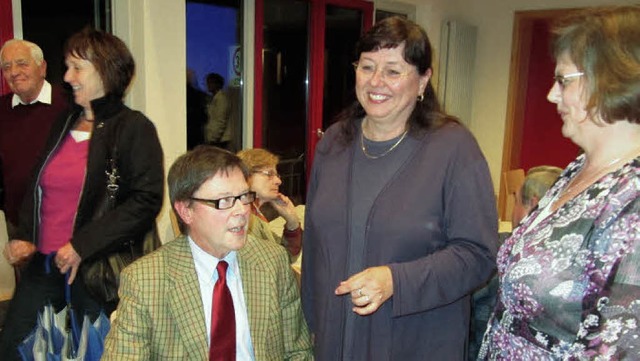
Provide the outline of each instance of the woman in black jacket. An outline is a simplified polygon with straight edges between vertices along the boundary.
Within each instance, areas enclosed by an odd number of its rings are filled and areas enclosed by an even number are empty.
[[[123,104],[122,98],[134,74],[135,64],[132,55],[123,42],[113,35],[86,28],[69,39],[65,51],[65,61],[67,68],[64,79],[72,87],[76,106],[72,113],[54,125],[42,160],[36,169],[31,192],[26,195],[18,229],[18,237],[7,244],[4,253],[10,264],[24,266],[21,278],[11,302],[3,332],[0,336],[0,354],[5,359],[18,359],[16,347],[35,326],[38,312],[49,302],[57,309],[64,307],[64,274],[69,273],[75,312],[95,317],[102,311],[109,313],[115,309],[115,303],[99,299],[88,291],[81,276],[87,260],[95,260],[133,240],[141,239],[152,226],[161,207],[163,195],[163,155],[155,127],[142,113],[130,109]],[[117,187],[114,206],[105,207],[108,183]],[[51,263],[60,271],[47,272],[45,265],[48,255],[55,253]]]

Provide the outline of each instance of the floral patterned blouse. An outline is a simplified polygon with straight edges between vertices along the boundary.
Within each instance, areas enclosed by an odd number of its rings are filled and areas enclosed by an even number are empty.
[[[561,176],[539,203],[539,208],[527,217],[500,249],[497,260],[500,284],[497,304],[488,326],[479,355],[479,360],[640,360],[640,332],[638,324],[640,313],[640,156],[616,171],[605,175],[580,194],[535,224],[534,220],[556,197],[583,166],[585,159],[582,154],[564,170]]]

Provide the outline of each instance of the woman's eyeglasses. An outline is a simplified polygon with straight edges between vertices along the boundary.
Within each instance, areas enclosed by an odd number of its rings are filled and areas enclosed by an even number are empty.
[[[574,72],[576,73],[572,73],[564,75],[557,75],[553,77],[555,82],[558,83],[559,87],[563,89],[572,81],[576,78],[583,76],[584,76],[584,72]]]
[[[385,67],[381,69],[380,75],[383,80],[397,81],[403,78],[412,73],[412,70],[404,71],[391,67]],[[378,70],[376,66],[371,64],[359,62],[355,62],[351,64],[354,66],[355,71],[365,78],[373,77]]]
[[[261,174],[268,177],[268,178],[272,178],[276,177],[280,178],[281,176],[276,172],[278,171],[270,170],[254,170],[256,171],[252,171],[252,173],[257,174]]]
[[[230,196],[217,199],[207,199],[192,197],[188,198],[191,200],[200,202],[206,205],[214,208],[220,210],[224,210],[232,208],[235,204],[236,200],[240,200],[241,204],[246,205],[252,203],[256,198],[256,193],[252,191],[247,192],[236,196]]]

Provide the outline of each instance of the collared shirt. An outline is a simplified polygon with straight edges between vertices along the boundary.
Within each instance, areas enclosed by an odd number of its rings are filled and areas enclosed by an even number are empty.
[[[52,104],[52,87],[49,82],[45,80],[39,94],[37,98],[32,101],[33,102],[27,103],[23,102],[18,95],[14,93],[12,99],[11,107],[13,108],[19,104],[26,105],[33,104],[37,102],[48,104]]]
[[[230,291],[233,301],[236,326],[236,356],[237,360],[255,360],[250,334],[249,324],[247,310],[243,290],[239,266],[236,252],[232,251],[222,259],[229,264],[227,271],[227,285]],[[188,236],[189,243],[194,261],[199,283],[207,332],[207,341],[210,342],[211,336],[211,320],[213,288],[218,278],[216,267],[220,260],[204,251]]]

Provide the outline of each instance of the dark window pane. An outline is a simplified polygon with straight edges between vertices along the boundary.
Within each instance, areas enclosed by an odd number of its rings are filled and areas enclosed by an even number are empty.
[[[227,100],[228,108],[229,126],[231,130],[231,141],[225,144],[226,148],[232,151],[240,150],[242,146],[242,99],[241,95],[242,59],[242,1],[214,0],[207,0],[193,1],[186,1],[187,47],[187,71],[191,87],[187,86],[187,143],[188,149],[204,142],[204,127],[208,120],[207,107],[212,100],[211,90],[207,85],[206,76],[211,73],[219,74],[224,80],[224,86],[222,90]]]
[[[22,0],[21,5],[23,32],[23,38],[37,44],[42,48],[47,65],[47,80],[54,84],[62,84],[65,70],[63,55],[63,46],[69,36],[86,26],[90,26],[111,32],[111,0],[75,0],[53,1]]]
[[[264,46],[262,50],[263,68],[263,98],[262,131],[264,148],[280,156],[281,160],[279,171],[282,175],[282,191],[296,202],[304,201],[304,154],[306,147],[307,105],[308,30],[309,6],[306,1],[284,0],[266,0],[264,4]]]
[[[341,8],[327,5],[325,39],[325,67],[324,72],[325,76],[323,106],[323,130],[331,125],[334,117],[347,105],[355,101],[355,74],[352,64],[356,59],[354,54],[355,50],[355,45],[361,34],[362,14],[360,10]]]

